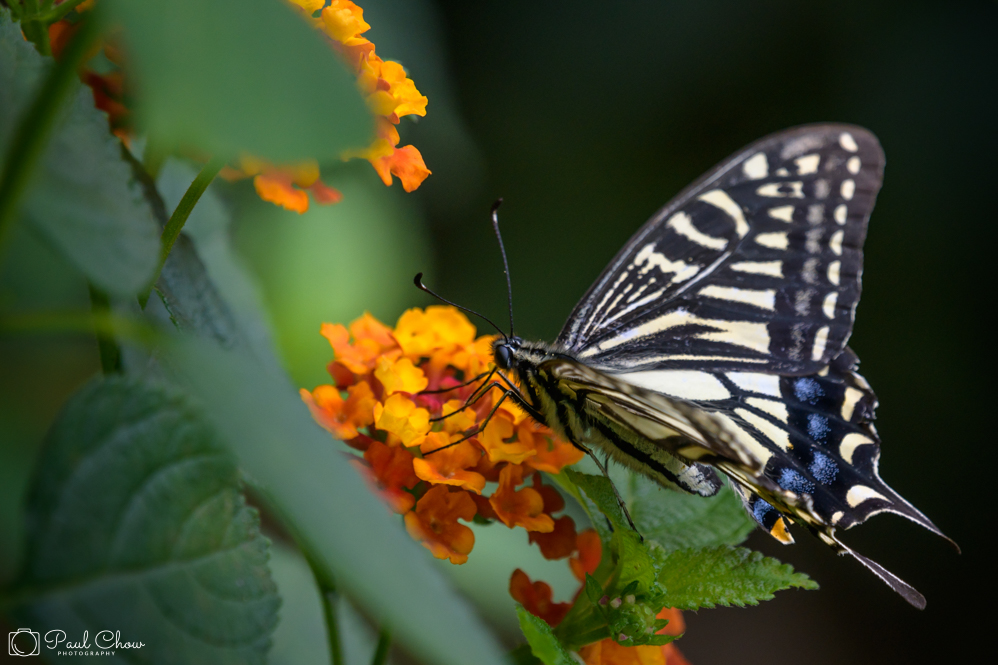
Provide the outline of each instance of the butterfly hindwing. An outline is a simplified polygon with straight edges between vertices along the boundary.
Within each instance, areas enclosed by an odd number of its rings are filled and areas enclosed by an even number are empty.
[[[884,159],[877,139],[865,129],[845,125],[816,125],[785,131],[760,140],[725,161],[666,205],[630,240],[577,305],[558,339],[558,345],[591,366],[617,371],[660,368],[747,369],[802,375],[815,373],[841,352],[849,338],[860,289],[863,244],[868,219],[881,183]]]

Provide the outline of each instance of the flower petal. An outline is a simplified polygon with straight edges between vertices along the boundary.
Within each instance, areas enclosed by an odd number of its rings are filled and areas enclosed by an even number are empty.
[[[419,447],[425,456],[421,459],[415,459],[413,463],[416,475],[421,479],[434,484],[444,484],[456,486],[481,494],[487,482],[483,476],[467,469],[476,465],[482,452],[468,440],[443,449],[450,444],[450,438],[445,432],[430,432]],[[438,450],[435,454],[426,455]]]
[[[512,464],[505,467],[500,473],[499,489],[490,498],[490,502],[499,519],[510,528],[519,525],[529,531],[550,532],[554,530],[554,521],[550,516],[543,513],[543,497],[535,490],[528,487],[518,490],[514,488],[522,482],[523,468]]]
[[[458,519],[471,520],[475,514],[475,505],[470,496],[464,491],[449,491],[446,485],[435,485],[417,502],[415,510],[406,513],[404,520],[407,530],[413,538],[422,542],[436,558],[447,558],[454,564],[465,563],[474,545],[474,533],[470,528],[457,522]]]
[[[400,392],[415,394],[427,388],[428,381],[420,368],[414,366],[412,361],[406,356],[393,361],[385,357],[381,357],[376,360],[377,365],[374,374],[377,379],[381,382],[385,389],[385,395],[390,395]]]
[[[377,484],[381,494],[395,512],[404,514],[412,508],[416,501],[414,496],[404,490],[413,488],[420,481],[413,469],[413,456],[407,449],[399,447],[390,447],[378,441],[372,441],[364,455],[370,467],[371,473]]]
[[[384,404],[378,403],[374,404],[374,414],[375,424],[378,428],[396,435],[405,446],[416,445],[419,438],[426,434],[430,430],[429,413],[426,409],[418,408],[412,400],[401,394],[395,394],[388,397]]]
[[[392,154],[370,161],[386,186],[390,186],[392,182],[391,176],[394,175],[399,178],[405,191],[410,192],[415,191],[432,172],[427,168],[421,154],[418,149],[411,145],[407,145],[400,148],[396,148]]]
[[[255,190],[261,199],[279,205],[284,208],[301,214],[308,210],[309,202],[307,194],[303,191],[294,187],[290,178],[282,174],[274,173],[270,174],[263,174],[255,176],[253,182]]]
[[[546,622],[553,627],[558,625],[571,607],[571,603],[554,603],[552,599],[553,595],[551,587],[543,581],[532,582],[525,572],[518,568],[512,573],[509,586],[510,595],[522,605],[528,611]]]

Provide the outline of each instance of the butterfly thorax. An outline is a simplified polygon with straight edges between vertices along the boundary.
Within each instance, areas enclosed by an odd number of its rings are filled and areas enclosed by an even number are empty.
[[[667,425],[652,423],[632,412],[624,413],[618,409],[618,405],[638,397],[634,393],[641,390],[617,381],[608,375],[588,367],[576,357],[556,346],[540,342],[529,342],[515,337],[495,341],[493,348],[497,368],[511,374],[531,415],[562,438],[583,449],[596,449],[624,466],[650,477],[662,485],[709,497],[718,491],[721,483],[713,471],[691,460],[680,459],[671,452],[687,439],[678,431]],[[634,427],[634,420],[642,421],[648,431]],[[641,410],[639,402],[631,402],[632,407]]]
[[[530,342],[514,336],[496,340],[493,345],[493,353],[496,364],[499,370],[511,373],[514,380],[521,387],[524,397],[537,414],[543,414],[547,424],[553,427],[559,434],[563,434],[554,413],[549,413],[550,407],[543,398],[538,381],[540,368],[544,363],[554,360],[564,360],[575,361],[574,357],[560,352],[550,345],[542,342]]]

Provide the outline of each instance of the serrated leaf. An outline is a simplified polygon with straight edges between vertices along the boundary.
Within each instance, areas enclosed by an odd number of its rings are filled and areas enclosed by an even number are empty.
[[[517,605],[516,609],[522,631],[530,646],[532,654],[546,665],[577,665],[577,662],[560,642],[549,625],[541,619],[533,615],[520,605]]]
[[[701,497],[663,488],[644,476],[632,473],[628,479],[627,498],[630,513],[642,535],[657,542],[667,551],[740,544],[756,528],[756,524],[745,510],[741,501],[732,489],[726,485],[715,497]]]
[[[113,21],[121,23],[136,87],[136,111],[140,124],[161,141],[192,145],[212,154],[235,157],[243,151],[275,162],[291,162],[309,158],[324,160],[337,159],[344,150],[366,146],[373,138],[374,120],[360,95],[355,78],[319,32],[286,3],[273,0],[172,0],[168,2],[135,2],[128,0],[100,2]]]
[[[16,613],[37,630],[63,630],[69,641],[82,640],[86,630],[97,648],[100,631],[120,631],[121,640],[146,644],[132,654],[146,662],[264,663],[270,634],[276,624],[279,599],[267,568],[267,541],[260,533],[256,512],[245,505],[234,460],[188,398],[171,390],[133,380],[118,378],[91,382],[70,399],[52,427],[28,501],[28,549],[26,567],[16,586],[24,604]]]
[[[103,292],[124,297],[138,293],[151,279],[158,261],[160,229],[128,165],[122,158],[120,141],[110,133],[106,115],[95,108],[91,92],[75,81],[69,104],[57,123],[37,171],[33,175],[22,205],[23,216],[54,246],[68,258]],[[5,155],[21,115],[30,104],[51,59],[40,56],[29,43],[25,42],[17,25],[12,23],[7,12],[0,10],[0,155]]]
[[[759,601],[772,599],[774,592],[795,587],[814,590],[819,586],[805,574],[794,571],[791,566],[748,549],[724,546],[695,550],[673,551],[664,561],[658,581],[665,587],[668,606],[686,610],[693,610],[703,607],[756,605]]]
[[[165,343],[160,359],[170,375],[210,406],[208,413],[239,458],[241,466],[272,509],[307,546],[315,565],[333,576],[338,587],[369,615],[392,629],[393,638],[417,658],[442,665],[500,665],[503,653],[494,637],[430,561],[428,553],[407,535],[398,520],[372,492],[326,431],[318,427],[285,377],[261,366],[251,356],[185,337]]]

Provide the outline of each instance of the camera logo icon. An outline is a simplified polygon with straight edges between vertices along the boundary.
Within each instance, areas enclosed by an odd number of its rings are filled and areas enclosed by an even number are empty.
[[[29,656],[38,656],[40,653],[40,634],[27,628],[20,628],[9,633],[9,655],[26,657]]]

